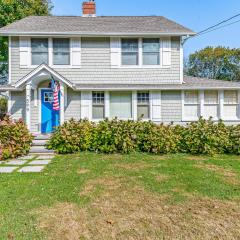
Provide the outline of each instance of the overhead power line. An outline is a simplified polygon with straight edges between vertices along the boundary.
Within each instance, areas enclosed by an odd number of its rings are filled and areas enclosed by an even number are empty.
[[[237,23],[240,22],[240,20],[236,20],[238,21],[235,21],[231,23],[221,26],[217,28],[215,28],[211,30],[204,32],[200,34],[195,35],[197,36],[200,36],[214,31],[217,30],[222,29],[220,28],[224,28]]]
[[[231,17],[216,24],[201,31],[196,34],[198,35],[204,33],[204,32],[216,27],[222,25],[222,24],[227,22],[231,20],[240,16],[240,13]]]
[[[235,21],[228,24],[226,24],[222,26],[221,25],[230,21],[240,16],[240,12],[239,14],[237,14],[216,24],[205,29],[197,33],[196,35],[192,36],[186,38],[183,43],[184,43],[189,39],[194,37],[198,37],[198,36],[206,34],[210,32],[215,31],[219,29],[224,28],[237,23],[240,22],[240,20]]]

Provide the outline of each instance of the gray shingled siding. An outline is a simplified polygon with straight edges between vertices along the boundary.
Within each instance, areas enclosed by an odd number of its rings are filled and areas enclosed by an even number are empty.
[[[182,110],[181,95],[181,91],[162,91],[161,97],[162,103],[162,121],[165,122],[170,122],[174,121],[179,122],[182,120]]]
[[[26,96],[25,91],[21,92],[11,92],[11,109],[10,111],[13,119],[17,120],[21,118],[24,118],[22,119],[26,120],[26,112],[25,108],[26,100]]]
[[[80,112],[81,113],[80,109],[81,101],[80,103],[81,97],[81,92],[75,92],[72,90],[68,88],[67,93],[67,106],[65,106],[65,121],[70,120],[72,118],[78,120],[82,117],[81,116]]]
[[[168,83],[179,83],[180,79],[180,59],[179,38],[175,37],[172,40],[172,63],[171,68],[144,68],[128,68],[112,69],[110,66],[111,61],[110,52],[110,38],[82,38],[82,67],[78,69],[64,68],[66,69],[57,68],[56,70],[66,78],[77,84],[96,83],[100,84],[117,83],[126,83],[130,84],[135,83],[145,84]],[[34,69],[20,69],[19,64],[19,37],[12,37],[12,83],[14,83]]]

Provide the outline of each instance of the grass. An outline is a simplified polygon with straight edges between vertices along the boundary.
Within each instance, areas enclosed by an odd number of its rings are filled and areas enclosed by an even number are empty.
[[[131,239],[224,239],[240,239],[240,157],[228,155],[221,155],[213,157],[182,155],[182,154],[160,156],[138,153],[127,155],[109,155],[89,153],[82,153],[77,155],[59,156],[41,173],[29,174],[16,173],[0,175],[0,233],[1,239],[15,239],[19,240],[36,239],[69,239],[73,240],[82,239],[90,240]]]

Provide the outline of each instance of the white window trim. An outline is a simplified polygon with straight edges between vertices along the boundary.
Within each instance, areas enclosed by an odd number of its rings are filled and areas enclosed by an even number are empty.
[[[73,66],[72,63],[72,53],[73,55],[72,47],[72,43],[73,39],[70,37],[37,37],[40,38],[44,38],[48,39],[48,55],[49,61],[48,65],[53,68],[55,69],[59,69],[64,68],[62,69],[73,68],[80,68],[80,66]],[[70,40],[70,65],[53,65],[53,39],[55,39],[56,38],[65,38]],[[29,37],[29,49],[28,49],[30,61],[29,59],[28,63],[29,65],[25,67],[19,67],[22,68],[31,68],[33,69],[38,67],[40,65],[32,65],[32,62],[31,57],[32,59],[31,52],[31,39],[35,37]]]
[[[218,121],[221,119],[226,122],[226,121],[233,122],[239,122],[240,120],[240,90],[238,90],[238,103],[236,104],[228,104],[230,105],[234,105],[238,108],[237,111],[238,118],[228,118],[224,117],[223,113],[224,101],[224,90],[217,90],[218,92],[218,104],[205,104],[204,101],[204,90],[198,91],[197,89],[199,96],[199,108],[200,116],[204,117],[203,116],[204,112],[204,107],[208,105],[217,105],[218,107],[218,116],[219,117],[211,119],[214,121]],[[185,90],[183,90],[181,91],[182,109],[182,122],[187,122],[196,121],[199,119],[197,118],[189,118],[185,116],[184,117],[185,97]]]
[[[92,106],[92,110],[91,108],[92,112],[92,121],[97,122],[101,121],[105,119],[106,119],[106,92],[104,91],[93,91],[91,92],[92,96],[91,103],[93,104],[91,104]],[[93,93],[95,92],[100,92],[104,93],[104,103],[99,105],[99,106],[103,106],[104,110],[103,108],[104,112],[104,117],[102,118],[93,118],[93,108],[94,106],[98,106],[98,104],[94,104],[93,101]]]
[[[219,95],[221,95],[220,101],[221,115],[221,119],[224,121],[239,121],[240,119],[240,90],[232,90],[237,92],[237,103],[233,104],[226,104],[224,101],[224,91],[220,91]],[[223,113],[224,106],[236,106],[237,110],[237,116],[239,117],[231,118],[226,118],[224,115],[224,111]]]
[[[163,58],[162,60],[163,54],[162,43],[162,39],[158,37],[137,37],[121,37],[120,40],[120,52],[119,56],[120,60],[120,67],[118,68],[127,69],[140,69],[138,68],[145,69],[167,69],[171,68],[171,65],[165,66],[163,64]],[[147,39],[145,38],[155,38],[159,39],[159,43],[160,45],[159,49],[160,59],[160,64],[158,65],[143,65],[143,39]],[[138,65],[122,65],[122,39],[138,39],[138,56],[139,60],[138,61]]]
[[[184,89],[181,93],[182,105],[182,121],[188,121],[186,122],[193,121],[198,121],[198,120],[200,116],[200,115],[199,116],[195,118],[188,117],[184,115],[185,109],[185,105],[192,105],[196,106],[196,105],[200,108],[199,111],[199,115],[200,113],[201,115],[201,108],[200,99],[200,95],[199,91],[195,90],[198,92],[198,103],[193,104],[187,103],[189,104],[185,104],[185,92]]]

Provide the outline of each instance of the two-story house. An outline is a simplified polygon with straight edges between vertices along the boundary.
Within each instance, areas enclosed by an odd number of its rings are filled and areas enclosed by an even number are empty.
[[[183,77],[183,38],[195,34],[191,30],[163,17],[152,16],[144,17],[136,16],[122,17],[96,17],[96,5],[94,1],[83,2],[83,17],[38,16],[28,17],[0,29],[0,36],[9,36],[9,77],[8,84],[0,87],[0,91],[7,91],[9,98],[9,112],[15,120],[23,117],[32,133],[47,133],[52,131],[54,127],[72,118],[79,119],[86,118],[93,121],[97,121],[107,118],[131,119],[136,120],[140,117],[151,120],[157,123],[168,123],[172,122],[181,124],[196,120],[201,116],[208,118],[212,116],[214,120],[222,119],[227,123],[240,123],[239,113],[240,83],[187,77]],[[59,103],[60,111],[53,110],[53,92],[51,88],[52,79],[60,85]]]

